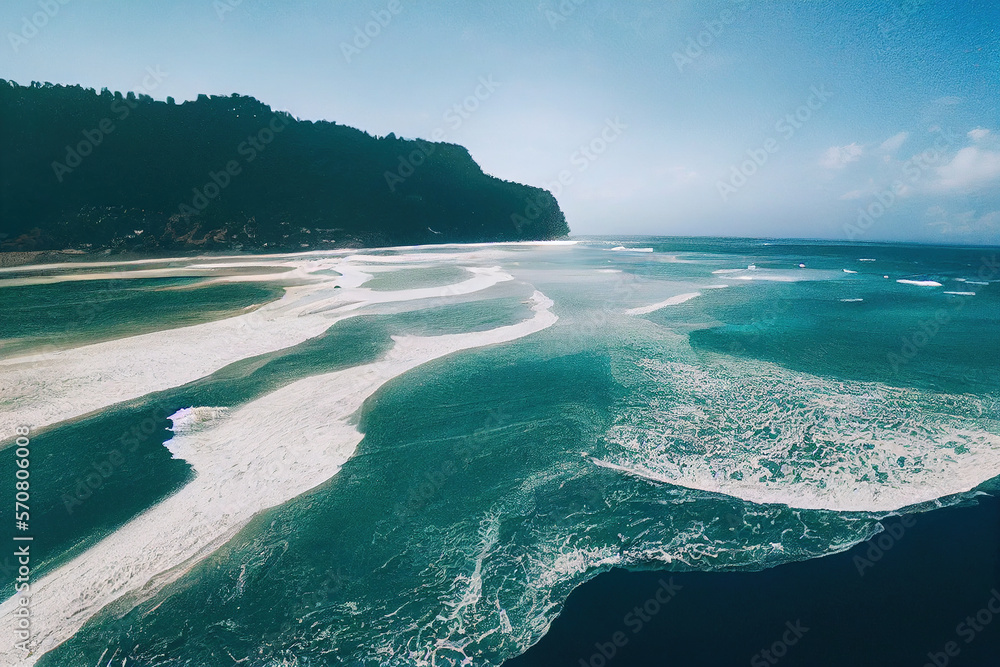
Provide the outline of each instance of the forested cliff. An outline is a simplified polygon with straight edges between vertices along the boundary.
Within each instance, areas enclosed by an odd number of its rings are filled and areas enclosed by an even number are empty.
[[[136,252],[192,249],[299,250],[329,247],[552,239],[569,233],[556,199],[546,191],[486,175],[463,147],[453,144],[375,136],[336,123],[302,121],[243,95],[204,97],[180,104],[156,101],[147,96],[37,83],[25,87],[0,79],[0,250],[111,249]]]

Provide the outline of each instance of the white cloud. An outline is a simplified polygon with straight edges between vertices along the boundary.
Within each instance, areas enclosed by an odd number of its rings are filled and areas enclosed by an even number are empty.
[[[986,138],[990,134],[990,130],[983,128],[976,128],[968,132],[968,137],[974,141],[980,141]]]
[[[1000,211],[993,211],[984,215],[979,219],[978,224],[981,227],[988,230],[1000,230]]]
[[[897,134],[884,141],[880,146],[880,150],[887,153],[893,153],[899,149],[909,136],[909,132],[902,131]]]
[[[840,196],[839,199],[844,200],[855,200],[864,198],[872,195],[872,190],[869,188],[864,188],[847,192]]]
[[[670,185],[686,185],[695,181],[700,177],[698,172],[685,166],[676,165],[662,167],[656,170],[656,175],[668,181]]]
[[[891,192],[897,197],[901,198],[910,196],[914,194],[914,189],[901,181],[897,180],[891,182],[882,180],[878,182],[870,178],[865,186],[857,189],[848,191],[837,197],[841,200],[848,201],[863,199],[870,199],[881,195],[886,192]]]
[[[866,184],[860,188],[846,192],[839,197],[840,200],[855,200],[873,197],[877,193],[879,192],[880,188],[876,183],[874,179],[869,178]]]
[[[1000,152],[982,149],[975,146],[970,146],[960,150],[950,162],[938,168],[939,181],[935,184],[939,189],[948,190],[972,190],[989,184],[1000,179]]]
[[[845,146],[833,146],[826,151],[820,161],[821,166],[828,168],[835,169],[842,168],[848,164],[858,160],[864,151],[863,147],[856,143],[852,143]]]
[[[939,206],[934,206],[926,210],[927,216],[933,219],[927,225],[939,227],[942,234],[975,234],[990,233],[1000,230],[1000,211],[992,211],[982,214],[974,210],[968,210],[957,213],[950,213]]]

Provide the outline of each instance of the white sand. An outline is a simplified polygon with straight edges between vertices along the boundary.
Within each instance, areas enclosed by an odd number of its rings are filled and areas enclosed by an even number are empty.
[[[520,323],[481,332],[430,337],[398,337],[386,357],[375,363],[300,380],[228,413],[210,407],[177,413],[177,434],[168,447],[194,466],[198,476],[182,490],[137,517],[88,550],[32,584],[32,655],[25,659],[11,651],[0,654],[0,665],[31,665],[44,653],[69,638],[105,606],[124,597],[126,609],[148,598],[224,544],[259,511],[278,505],[330,479],[353,453],[363,437],[348,420],[369,396],[387,381],[421,364],[459,351],[516,340],[551,326],[558,319],[550,310],[553,302],[537,291],[532,298],[533,317]],[[14,598],[0,605],[3,633],[14,638]]]
[[[213,322],[124,338],[65,350],[0,359],[0,434],[11,434],[16,426],[27,425],[35,429],[88,414],[117,403],[192,382],[237,361],[291,347],[324,333],[330,326],[344,318],[359,314],[367,305],[453,296],[484,290],[513,277],[496,267],[465,267],[474,275],[468,280],[446,286],[396,291],[374,291],[360,287],[371,276],[363,271],[363,265],[348,257],[297,261],[294,273],[302,279],[311,278],[313,284],[287,287],[285,296],[252,312]],[[341,276],[315,276],[314,271],[335,270]]]
[[[671,297],[664,301],[647,306],[625,310],[626,314],[633,315],[641,315],[651,313],[666,307],[683,303],[701,295],[700,291],[678,295]]]

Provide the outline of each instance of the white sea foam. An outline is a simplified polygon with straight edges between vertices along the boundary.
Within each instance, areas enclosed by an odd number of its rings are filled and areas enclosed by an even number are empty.
[[[10,652],[0,655],[0,665],[28,665],[75,633],[84,623],[112,601],[125,599],[130,606],[147,599],[225,543],[258,512],[291,499],[335,475],[363,438],[349,420],[363,402],[387,381],[429,361],[460,351],[512,341],[550,327],[559,318],[551,312],[552,301],[536,290],[531,299],[533,317],[516,324],[481,332],[425,337],[394,337],[395,345],[380,362],[302,379],[232,411],[221,420],[218,408],[189,408],[174,415],[177,432],[169,446],[193,466],[198,476],[177,493],[141,514],[82,554],[33,583],[32,655],[24,660]],[[3,631],[14,637],[14,598],[0,605]]]
[[[630,315],[641,315],[651,313],[666,307],[683,303],[701,295],[701,292],[695,292],[677,295],[660,302],[647,306],[629,309],[624,312]]]
[[[718,360],[708,369],[681,362],[641,361],[631,377],[648,391],[642,405],[625,411],[606,437],[621,450],[599,464],[653,480],[733,496],[756,503],[781,504],[804,509],[887,512],[968,491],[1000,474],[1000,427],[989,403],[977,397],[948,395],[869,382],[837,381],[792,371],[760,362]]]
[[[942,283],[936,281],[930,280],[921,280],[901,279],[897,279],[896,282],[901,284],[905,284],[917,286],[932,287],[941,287]]]
[[[0,385],[5,388],[0,400],[0,433],[12,433],[15,426],[28,425],[36,429],[87,414],[110,405],[194,381],[239,360],[288,348],[320,335],[339,320],[361,313],[365,307],[377,304],[463,295],[486,289],[513,278],[498,267],[465,267],[473,277],[453,285],[398,291],[375,291],[361,287],[370,277],[357,258],[301,259],[294,270],[302,277],[311,277],[311,283],[287,287],[284,297],[250,312],[218,321],[113,340],[72,349],[0,359]],[[476,259],[476,253],[463,253],[463,259]],[[331,270],[342,275],[333,276],[316,273]],[[435,262],[440,256],[424,256],[424,261]],[[409,259],[419,261],[422,256],[412,255]]]
[[[865,300],[862,298],[842,298],[839,302],[850,303],[858,302],[862,302]]]
[[[185,438],[177,438],[176,435],[184,435],[198,432],[216,424],[229,413],[229,409],[225,407],[190,407],[179,410],[168,418],[172,421],[171,430],[176,436],[163,444],[175,459],[190,460],[193,455],[184,449],[189,440]]]
[[[846,269],[842,269],[844,273],[849,274],[857,274],[857,271],[848,269],[844,268]]]
[[[654,248],[633,248],[622,246],[618,246],[611,249],[614,251],[624,251],[633,252],[650,253],[654,252]]]
[[[688,259],[676,254],[658,254],[654,260],[660,263],[679,264],[689,264],[693,265],[704,264],[704,260],[694,259]]]
[[[943,291],[943,294],[951,295],[964,296],[975,296],[977,292],[961,291]]]
[[[551,553],[543,554],[547,557],[545,562],[539,564],[540,576],[538,583],[542,588],[551,588],[560,582],[571,579],[578,575],[596,568],[607,568],[622,564],[622,555],[620,549],[605,546],[603,547],[577,548],[561,547]],[[558,544],[567,540],[559,540],[554,543]]]
[[[749,281],[797,282],[802,281],[819,281],[836,280],[844,278],[842,273],[830,270],[808,269],[799,269],[792,271],[786,271],[774,269],[749,268],[743,269],[718,269],[711,273],[724,276],[729,279]]]
[[[169,417],[172,423],[171,431],[176,434],[184,434],[194,432],[226,415],[230,410],[226,407],[190,407],[179,410]]]

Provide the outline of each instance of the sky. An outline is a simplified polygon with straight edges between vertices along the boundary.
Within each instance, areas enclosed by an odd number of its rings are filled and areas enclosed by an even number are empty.
[[[0,7],[0,77],[28,85],[32,80],[144,92],[157,99],[193,100],[199,94],[247,94],[301,119],[334,121],[375,134],[428,139],[434,134],[467,147],[485,171],[500,178],[548,188],[557,196],[574,234],[710,235],[1000,245],[1000,4],[993,0],[768,1],[758,0],[324,0],[128,0],[5,0]]]

